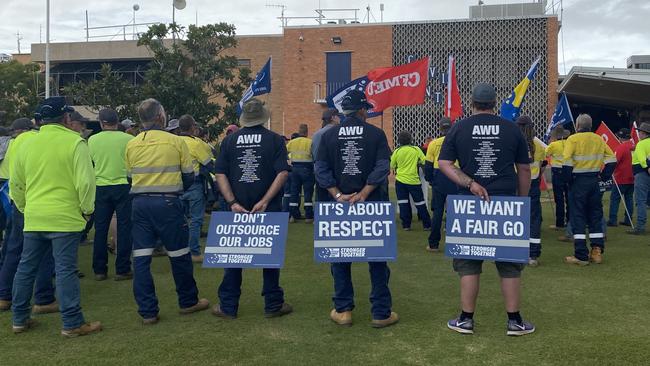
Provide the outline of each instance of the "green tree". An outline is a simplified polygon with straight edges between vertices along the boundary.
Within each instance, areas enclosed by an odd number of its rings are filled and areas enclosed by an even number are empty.
[[[38,94],[44,92],[43,78],[38,65],[33,63],[24,65],[15,60],[7,63],[0,63],[0,121],[5,125],[10,124],[14,119],[22,117],[31,117],[34,113],[39,101]]]
[[[225,51],[236,47],[235,29],[234,25],[222,23],[199,26],[190,25],[187,29],[173,23],[168,25],[162,24],[153,25],[140,39],[138,44],[147,47],[153,55],[153,63],[146,73],[143,94],[158,99],[165,107],[169,116],[178,117],[183,114],[191,114],[200,123],[209,127],[210,136],[214,137],[220,134],[227,124],[237,122],[236,107],[244,90],[252,80],[248,69],[239,69],[237,57],[225,55]],[[170,33],[177,34],[176,41],[169,41]]]
[[[140,88],[127,81],[118,73],[113,71],[110,64],[103,64],[97,78],[91,83],[81,81],[71,84],[64,88],[64,92],[68,97],[72,97],[76,104],[87,106],[96,113],[103,108],[110,108],[116,110],[121,119],[131,118],[132,119],[136,117],[136,107],[138,102],[142,100]]]

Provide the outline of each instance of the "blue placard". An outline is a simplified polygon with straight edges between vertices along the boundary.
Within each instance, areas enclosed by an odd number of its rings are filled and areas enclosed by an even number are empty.
[[[282,268],[284,263],[288,224],[288,213],[282,212],[271,212],[250,214],[229,212],[213,212],[211,218],[203,262],[203,267],[208,268]]]
[[[447,197],[447,210],[445,250],[446,256],[457,258],[500,261],[505,262],[528,263],[529,255],[530,221],[530,197],[517,197],[491,196],[489,202],[481,200],[474,196],[452,195]]]
[[[314,230],[314,258],[316,262],[358,262],[395,261],[397,256],[397,245],[395,225],[395,210],[392,202],[367,202],[354,204],[331,202],[318,202],[316,208]]]

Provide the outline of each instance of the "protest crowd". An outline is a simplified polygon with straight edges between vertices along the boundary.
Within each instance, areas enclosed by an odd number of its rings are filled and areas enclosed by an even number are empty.
[[[85,120],[59,96],[42,101],[33,118],[18,118],[0,139],[3,206],[0,219],[4,229],[0,266],[0,311],[11,311],[13,333],[24,333],[36,324],[31,314],[61,313],[63,337],[75,337],[102,331],[102,323],[85,319],[82,313],[77,250],[94,225],[92,265],[94,281],[106,281],[112,271],[114,281],[133,281],[133,295],[144,326],[160,322],[158,301],[150,268],[154,255],[168,256],[181,316],[205,310],[222,319],[237,319],[244,269],[225,267],[216,306],[200,296],[194,277],[194,263],[203,263],[205,252],[200,240],[206,212],[229,211],[240,214],[288,212],[290,222],[314,223],[316,202],[364,203],[389,201],[389,181],[393,182],[402,231],[423,230],[422,247],[433,256],[444,248],[444,217],[450,195],[474,196],[485,202],[505,195],[530,198],[530,224],[528,263],[496,262],[507,317],[507,335],[517,336],[535,332],[535,326],[520,315],[521,279],[523,268],[542,266],[542,186],[550,168],[555,208],[554,229],[567,231],[562,239],[574,242],[574,250],[563,259],[568,264],[582,266],[604,263],[607,226],[630,226],[629,235],[645,235],[650,183],[650,115],[638,122],[633,131],[624,127],[615,134],[622,141],[614,151],[593,129],[591,117],[585,113],[576,118],[573,128],[556,127],[550,130],[550,142],[536,138],[531,118],[524,115],[508,120],[497,114],[497,96],[492,84],[478,83],[471,96],[471,115],[464,118],[445,116],[437,122],[440,136],[431,136],[422,147],[415,143],[412,131],[399,131],[395,148],[392,152],[384,131],[365,120],[373,107],[363,92],[353,89],[345,94],[340,109],[327,109],[322,116],[322,128],[311,135],[306,123],[288,139],[264,127],[271,115],[262,101],[254,97],[243,103],[239,123],[228,126],[217,147],[204,140],[198,123],[188,114],[169,121],[163,105],[153,99],[143,100],[138,108],[139,123],[129,120],[120,121],[115,110],[102,109],[97,116],[103,131],[89,136]],[[459,333],[472,334],[483,260],[453,258],[453,268],[460,278],[460,313],[446,325]],[[399,322],[399,315],[393,311],[389,285],[390,269],[386,261],[368,261],[371,289],[372,327],[383,328]],[[354,302],[351,262],[331,262],[334,293],[330,319],[338,325],[351,325]],[[263,268],[264,317],[281,317],[293,311],[280,284],[280,268]],[[608,218],[603,211],[603,182],[613,181]],[[617,214],[622,201],[626,212],[621,220]]]

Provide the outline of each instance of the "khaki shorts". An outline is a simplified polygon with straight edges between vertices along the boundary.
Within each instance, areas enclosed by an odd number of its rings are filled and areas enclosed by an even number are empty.
[[[453,268],[461,277],[471,275],[477,275],[482,273],[482,268],[483,260],[457,259],[453,259]],[[525,265],[520,263],[500,262],[495,262],[496,267],[500,277],[503,278],[520,278]]]

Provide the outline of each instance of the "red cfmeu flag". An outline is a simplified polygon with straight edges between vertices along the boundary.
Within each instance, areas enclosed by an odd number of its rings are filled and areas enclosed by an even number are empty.
[[[637,128],[637,126],[636,122],[634,122],[632,127],[631,134],[631,138],[633,142],[633,144],[635,147],[637,143],[638,145],[639,140],[640,140]]]
[[[445,111],[444,115],[450,118],[453,124],[455,120],[461,118],[463,113],[461,98],[459,91],[456,75],[455,57],[451,56],[450,55],[449,60],[448,74],[449,73],[447,84],[445,102]]]
[[[598,128],[595,132],[597,134],[603,138],[603,139],[609,147],[613,150],[615,150],[620,144],[620,142],[616,136],[603,121]]]
[[[424,104],[424,102],[428,80],[429,57],[407,64],[394,67],[371,70],[367,75],[371,81],[367,86],[365,92],[368,101],[374,106],[373,110],[377,112],[382,111],[391,106],[403,106]]]

